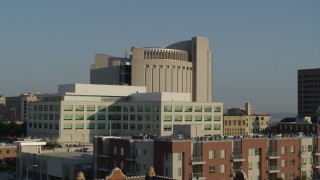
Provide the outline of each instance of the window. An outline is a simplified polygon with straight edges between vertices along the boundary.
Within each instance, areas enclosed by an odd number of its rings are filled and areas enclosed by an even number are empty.
[[[145,124],[145,130],[150,130],[151,129],[151,125],[149,124]]]
[[[220,166],[220,173],[225,173],[225,166],[226,165],[222,164]]]
[[[148,105],[146,105],[145,108],[145,112],[151,112],[151,107]]]
[[[135,124],[130,124],[130,130],[135,130]]]
[[[154,105],[153,108],[153,112],[159,112],[159,106],[158,105]]]
[[[178,174],[177,174],[179,177],[182,176],[182,168],[180,168],[182,167],[178,168]]]
[[[164,131],[172,131],[172,125],[164,125]]]
[[[128,129],[128,123],[124,123],[123,125],[123,129]]]
[[[73,115],[71,114],[64,114],[64,120],[72,120],[73,119]]]
[[[84,120],[84,114],[76,114],[75,116],[75,120]]]
[[[164,121],[172,121],[172,115],[164,115]]]
[[[287,150],[285,146],[282,146],[281,149],[281,154],[286,154]]]
[[[205,112],[212,112],[212,107],[210,106],[205,106],[204,109]]]
[[[281,178],[285,180],[286,178],[286,174],[285,173],[281,173]]]
[[[87,123],[87,129],[95,129],[95,124],[93,123]]]
[[[59,123],[55,123],[55,129],[59,129]]]
[[[209,167],[209,173],[211,174],[215,172],[215,167],[216,166],[212,165],[210,166]]]
[[[295,159],[291,159],[290,162],[290,166],[295,166]]]
[[[123,155],[124,155],[124,148],[122,146],[121,149],[120,154]]]
[[[192,115],[185,115],[185,121],[192,121]]]
[[[135,106],[130,106],[130,112],[135,112]]]
[[[220,158],[225,158],[225,150],[220,150]]]
[[[281,160],[281,167],[286,167],[286,160]]]
[[[98,120],[106,120],[106,115],[104,114],[98,114]]]
[[[296,173],[292,172],[290,174],[290,180],[294,180],[295,178],[295,174]]]
[[[75,111],[84,111],[84,106],[82,105],[76,105],[75,107]]]
[[[98,106],[98,112],[102,112],[106,111],[106,106]],[[87,111],[89,111],[88,108],[87,106]],[[92,112],[92,108],[91,106],[91,110]],[[94,107],[93,110],[94,112]]]
[[[202,121],[202,115],[195,115],[195,121]]]
[[[182,106],[175,106],[175,112],[182,112]]]
[[[143,124],[138,124],[137,127],[138,130],[143,130]]]
[[[215,155],[215,151],[213,150],[209,150],[209,159],[214,159]]]
[[[108,109],[109,112],[121,112],[121,106],[109,106]]]
[[[221,107],[219,106],[215,106],[214,108],[214,112],[221,112]]]
[[[124,121],[128,121],[129,117],[127,114],[124,114],[122,118],[123,118]]]
[[[75,125],[75,129],[84,129],[84,123],[76,123]]]
[[[64,107],[64,111],[72,111],[73,110],[73,106],[71,105],[65,105]]]
[[[6,154],[9,154],[10,153],[9,150],[6,150]]]
[[[72,129],[72,123],[64,123],[63,128],[64,129]],[[44,124],[44,127],[47,128],[47,124]]]
[[[185,106],[185,112],[192,112],[192,106]]]
[[[212,120],[212,116],[210,115],[205,115],[204,117],[204,121],[211,121]]]
[[[150,121],[151,119],[151,115],[145,115],[145,121]]]
[[[121,120],[121,115],[119,114],[109,114],[108,117],[109,120]]]
[[[221,121],[221,116],[219,115],[214,115],[214,121]]]
[[[214,124],[214,130],[221,130],[221,125],[219,124]]]
[[[295,152],[295,146],[290,146],[290,152],[293,153]]]
[[[137,120],[139,121],[143,121],[143,115],[137,115]]]
[[[139,105],[138,107],[137,105],[137,111],[139,112],[143,112],[143,106]]]
[[[204,130],[212,130],[212,125],[210,124],[205,124],[204,126]]]
[[[195,106],[195,112],[202,112],[202,106]]]
[[[172,112],[172,106],[170,105],[165,105],[164,108],[164,112]]]
[[[128,106],[123,106],[122,109],[123,107],[123,112],[128,112],[129,109]]]
[[[95,106],[93,105],[88,105],[87,107],[87,111],[95,111]],[[104,109],[105,111],[105,106],[100,106],[101,110]]]
[[[172,153],[167,152],[166,154],[165,152],[165,160],[168,161],[172,161]]]
[[[130,115],[130,121],[135,121],[135,115]]]
[[[182,115],[175,115],[175,117],[174,121],[182,121]]]
[[[105,123],[98,123],[98,129],[105,129]]]
[[[93,114],[88,114],[87,116],[87,120],[95,120],[95,115]]]
[[[113,154],[115,154],[116,156],[117,152],[117,147],[115,145],[113,148]]]

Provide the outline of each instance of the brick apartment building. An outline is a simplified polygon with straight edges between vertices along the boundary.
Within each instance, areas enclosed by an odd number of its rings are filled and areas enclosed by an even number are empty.
[[[1,143],[0,146],[0,167],[4,167],[1,169],[10,168],[8,167],[13,166],[13,162],[16,158],[16,146],[14,145]]]
[[[186,180],[191,179],[231,179],[236,176],[242,177],[245,179],[261,179],[263,180],[280,178],[285,179],[298,179],[303,177],[315,179],[319,177],[320,162],[319,164],[320,151],[318,150],[320,138],[314,137],[297,136],[295,137],[278,137],[270,138],[266,137],[246,138],[227,138],[220,140],[214,140],[209,137],[205,138],[191,139],[155,139],[127,137],[96,137],[94,141],[94,168],[95,178],[102,178],[109,174],[113,167],[119,167],[126,175],[142,175],[146,173],[148,166],[154,165],[157,175]]]

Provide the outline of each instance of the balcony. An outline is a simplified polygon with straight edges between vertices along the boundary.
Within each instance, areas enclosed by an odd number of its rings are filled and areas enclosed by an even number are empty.
[[[316,156],[320,155],[320,150],[319,149],[315,149],[313,152],[313,155],[318,155]]]
[[[238,154],[236,155],[232,155],[231,160],[232,158],[232,162],[241,162],[245,161],[245,159],[243,155],[242,154]]]
[[[191,175],[191,180],[205,180],[206,179],[205,175],[206,174],[202,172],[198,172],[196,173],[191,173],[190,177]]]
[[[307,163],[303,163],[299,165],[299,169],[301,169],[299,170],[307,168]]]
[[[136,159],[135,155],[133,155],[129,157],[126,157],[126,160],[129,161],[135,161]]]
[[[99,157],[105,158],[109,158],[110,156],[107,154],[99,154]]]
[[[267,168],[268,173],[279,173],[280,171],[280,170],[279,166],[268,166],[268,170]]]
[[[137,175],[137,173],[134,169],[126,168],[125,170],[125,174],[129,176],[133,176]]]
[[[230,173],[230,177],[234,177],[236,173],[240,171],[241,172],[243,170],[239,169],[232,169]]]
[[[320,162],[316,162],[318,163],[314,163],[312,167],[315,168],[319,169],[320,167]]]
[[[300,151],[299,154],[300,157],[311,156],[311,152],[313,151]]]
[[[279,159],[280,158],[280,154],[277,152],[269,152],[267,155],[268,158],[271,159]]]
[[[98,170],[102,171],[109,172],[109,168],[107,166],[103,166],[98,168],[100,169]]]
[[[204,159],[202,158],[204,157],[194,157],[190,159],[191,163],[191,165],[201,165],[206,163]]]

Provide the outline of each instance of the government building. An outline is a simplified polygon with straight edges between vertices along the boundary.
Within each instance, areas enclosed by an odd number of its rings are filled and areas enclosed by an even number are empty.
[[[190,40],[183,41],[174,43],[165,47],[157,48],[144,47],[144,48],[133,47],[130,51],[126,51],[126,57],[115,57],[108,55],[98,54],[95,58],[95,63],[91,65],[90,72],[90,84],[96,84],[123,85],[141,86],[145,86],[147,92],[167,92],[190,93],[192,101],[203,102],[211,102],[212,92],[211,93],[212,79],[212,54],[209,48],[209,42],[207,38],[201,37],[195,37]]]
[[[70,84],[66,85],[59,85],[58,93],[52,94],[44,94],[38,95],[38,100],[29,103],[29,115],[27,125],[27,136],[54,138],[59,142],[67,143],[88,143],[92,142],[94,136],[109,135],[124,136],[140,134],[156,135],[161,136],[170,136],[173,132],[173,125],[200,125],[199,133],[210,135],[214,134],[219,135],[223,135],[223,104],[216,102],[192,102],[190,98],[190,93],[159,92],[149,93],[146,92],[146,87],[137,86],[104,85],[82,84]]]

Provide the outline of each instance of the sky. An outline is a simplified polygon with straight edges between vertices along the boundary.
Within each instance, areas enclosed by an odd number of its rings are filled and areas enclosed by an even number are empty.
[[[15,96],[28,92],[43,92],[52,93],[57,92],[57,85],[73,83],[89,83],[90,73],[90,66],[94,61],[95,54],[107,54],[120,57],[124,56],[124,52],[132,47],[162,47],[178,41],[189,40],[194,36],[208,37],[213,55],[213,101],[223,102],[225,108],[237,107],[244,107],[245,102],[250,102],[256,112],[290,112],[295,113],[297,109],[297,69],[320,68],[320,1],[316,0],[303,1],[291,0],[277,0],[259,1],[255,0],[201,1],[182,0],[178,1],[149,1],[145,0],[133,1],[85,1],[81,0],[59,1],[49,1],[32,0],[28,1],[0,1],[0,94],[7,96]]]

